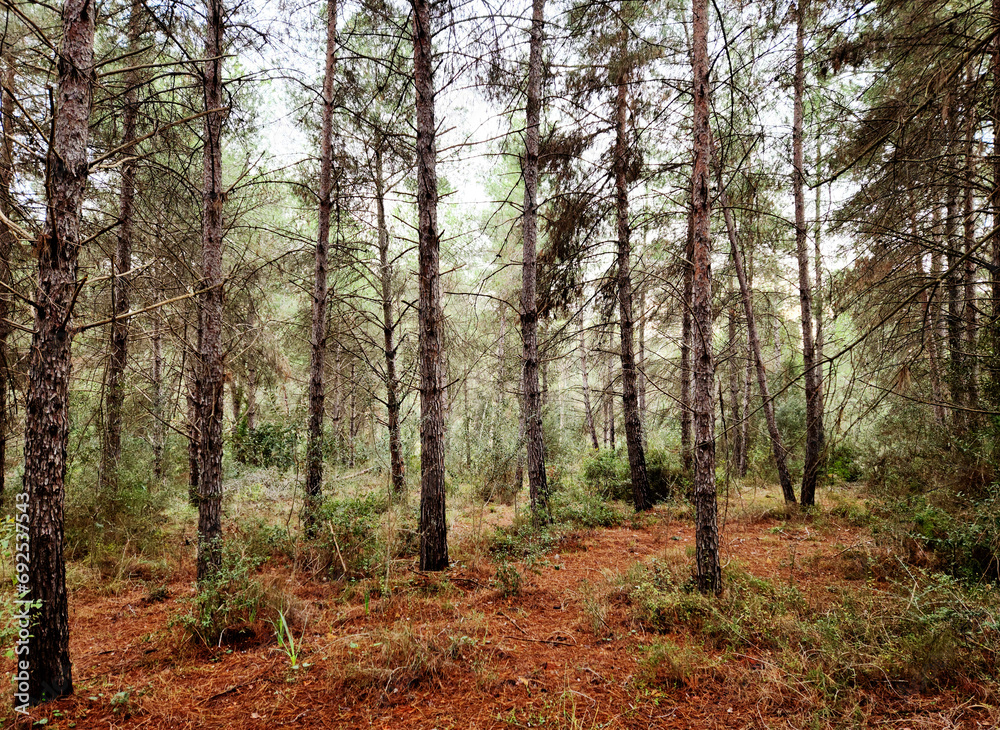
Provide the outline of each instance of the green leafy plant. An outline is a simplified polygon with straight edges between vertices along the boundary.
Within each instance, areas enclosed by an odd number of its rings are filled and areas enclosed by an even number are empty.
[[[279,611],[277,617],[270,621],[274,627],[279,646],[288,658],[292,669],[299,669],[299,658],[302,647],[302,642],[304,635],[304,627],[302,636],[296,643],[296,639],[283,611]]]

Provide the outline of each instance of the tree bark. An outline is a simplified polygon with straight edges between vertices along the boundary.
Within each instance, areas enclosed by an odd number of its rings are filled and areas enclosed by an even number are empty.
[[[587,350],[585,334],[585,330],[582,321],[579,334],[580,344],[580,355],[584,405],[587,429],[591,439],[592,445],[595,451],[599,450],[600,446],[596,431],[594,415],[592,407],[588,373],[587,356]]]
[[[382,159],[382,147],[380,143],[375,150],[376,170],[376,195],[380,269],[380,278],[383,318],[384,351],[386,364],[386,395],[390,458],[390,475],[393,494],[398,498],[405,496],[406,484],[400,425],[400,404],[398,394],[399,383],[396,368],[395,321],[392,292],[392,268],[389,258],[389,235],[385,212],[385,189]],[[466,391],[466,414],[468,404]]]
[[[681,446],[683,470],[686,474],[693,475],[691,381],[691,362],[692,324],[691,311],[693,276],[693,209],[688,218],[687,238],[684,251],[683,266],[684,285],[682,307],[682,329],[680,353],[680,404]]]
[[[992,178],[988,204],[992,217],[993,228],[991,246],[992,270],[990,276],[990,316],[987,327],[990,356],[986,361],[989,372],[989,386],[994,408],[1000,396],[1000,135],[994,133],[992,145]],[[991,31],[994,35],[992,47],[991,72],[991,91],[990,113],[992,130],[1000,130],[1000,31],[1000,0],[991,0]]]
[[[796,251],[798,262],[799,296],[801,312],[805,393],[806,397],[806,434],[805,459],[800,496],[802,505],[815,505],[815,493],[818,475],[822,435],[822,415],[819,410],[819,382],[812,323],[813,313],[805,216],[803,140],[803,102],[805,78],[804,63],[804,48],[805,24],[803,3],[807,0],[799,0],[796,9],[796,40],[793,117],[793,186],[795,217]]]
[[[524,199],[522,221],[523,257],[522,261],[521,328],[523,346],[522,395],[530,501],[535,525],[549,522],[549,493],[546,476],[539,374],[537,284],[537,235],[540,127],[541,105],[542,47],[544,19],[544,0],[533,0],[529,50],[529,63],[526,108],[526,137],[522,171],[524,182]]]
[[[34,705],[72,692],[68,615],[63,548],[64,525],[63,510],[69,418],[68,407],[71,364],[72,310],[80,286],[77,280],[82,207],[88,174],[88,129],[94,79],[93,49],[96,9],[92,0],[67,0],[63,7],[61,43],[51,142],[46,161],[46,218],[38,249],[39,273],[29,371],[25,426],[24,489],[28,515],[29,583],[18,598],[41,602],[30,610],[31,633],[28,642],[28,703]]]
[[[617,83],[615,158],[614,157],[616,194],[618,290],[621,348],[623,411],[632,486],[633,505],[636,511],[644,511],[651,508],[641,423],[638,406],[637,372],[634,353],[634,330],[633,297],[630,266],[631,251],[628,190],[627,183],[628,152],[627,145],[628,79],[623,69]]]
[[[101,491],[115,491],[118,485],[118,470],[121,454],[122,411],[124,400],[124,383],[128,354],[130,320],[122,317],[130,310],[131,288],[131,269],[136,168],[137,156],[132,146],[136,138],[136,128],[139,108],[138,95],[139,73],[133,69],[124,74],[126,87],[122,116],[122,144],[121,185],[119,193],[119,218],[116,247],[112,260],[112,314],[105,394],[105,429],[99,470]],[[141,30],[140,17],[143,6],[138,0],[133,0],[130,7],[128,48],[132,52],[138,50]]]
[[[437,228],[437,190],[432,33],[429,0],[412,0],[413,14],[414,85],[416,98],[417,136],[416,140],[419,268],[419,343],[421,410],[421,505],[419,530],[420,540],[420,570],[436,571],[445,569],[449,563],[447,539],[445,493],[444,395],[441,376],[443,365],[443,318],[439,272],[440,244]]]
[[[198,506],[199,510],[197,576],[199,583],[210,579],[221,566],[221,523],[224,392],[224,352],[222,338],[223,300],[223,210],[225,195],[222,185],[221,131],[224,113],[216,110],[223,107],[221,68],[223,48],[224,24],[223,0],[206,0],[207,20],[205,39],[204,94],[207,114],[204,119],[203,217],[202,226],[202,284],[205,292],[200,296],[201,341],[199,372],[199,462]]]
[[[694,157],[692,175],[692,289],[691,308],[693,332],[694,388],[693,411],[694,439],[694,500],[696,511],[696,583],[701,592],[719,594],[722,590],[722,580],[717,521],[717,503],[715,477],[714,391],[715,367],[712,349],[712,288],[710,218],[711,194],[709,176],[711,137],[709,124],[710,100],[707,0],[693,0],[693,45],[692,60],[693,82],[693,145]]]
[[[964,265],[963,278],[963,345],[964,357],[967,363],[966,371],[964,376],[966,381],[965,404],[971,411],[966,411],[965,420],[968,427],[975,427],[977,420],[975,412],[979,407],[979,359],[977,355],[977,337],[978,329],[975,279],[976,275],[976,264],[972,255],[976,244],[976,221],[974,180],[977,159],[974,148],[975,115],[969,111],[966,123],[965,158],[965,168],[963,196],[963,227],[964,253],[968,255]]]
[[[819,415],[818,434],[820,459],[825,448],[825,399],[823,366],[824,362],[824,325],[823,262],[821,247],[821,186],[817,185],[815,195],[814,251],[815,289],[813,300],[813,305],[815,324],[815,359],[817,364],[815,368],[817,409]],[[816,166],[816,178],[821,179],[821,144],[818,130],[817,135]]]
[[[747,322],[748,338],[751,352],[756,369],[759,389],[766,423],[770,438],[774,460],[785,503],[796,503],[796,497],[787,465],[787,453],[776,420],[773,402],[770,394],[766,370],[752,302],[752,294],[750,290],[737,238],[735,223],[725,190],[719,179],[719,201],[722,207],[729,240],[732,259],[740,288],[744,314]]]
[[[0,373],[0,507],[6,495],[5,469],[7,461],[7,443],[10,430],[10,399],[14,394],[12,363],[8,340],[13,328],[7,323],[13,319],[14,309],[14,299],[8,288],[14,286],[11,268],[11,258],[16,242],[16,234],[5,224],[0,221],[0,281],[4,286],[0,292]],[[13,90],[15,74],[13,60],[4,56],[0,60],[3,64],[3,83],[0,89],[0,120],[4,137],[0,141],[0,210],[8,219],[13,211],[12,186],[13,182],[14,99],[7,90]]]
[[[304,524],[307,537],[315,537],[317,514],[322,498],[323,466],[323,427],[325,396],[324,385],[324,367],[327,336],[328,262],[333,186],[332,182],[333,152],[332,146],[334,103],[333,90],[337,59],[337,0],[329,0],[328,8],[325,67],[322,95],[323,108],[320,147],[319,212],[317,245],[315,251],[310,348],[309,421],[307,443],[307,470],[305,487]]]

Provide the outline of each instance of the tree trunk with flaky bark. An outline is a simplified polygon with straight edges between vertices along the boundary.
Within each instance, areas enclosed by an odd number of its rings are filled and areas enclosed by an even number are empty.
[[[16,240],[14,232],[4,223],[0,221],[0,282],[3,286],[0,290],[0,505],[2,505],[6,494],[5,468],[7,460],[7,443],[10,430],[10,407],[9,398],[13,397],[13,364],[8,345],[8,339],[13,330],[8,321],[12,320],[14,312],[14,298],[8,289],[14,285],[10,263]],[[0,60],[3,64],[3,83],[0,89],[0,120],[4,137],[0,141],[0,210],[8,219],[13,211],[12,189],[13,179],[14,104],[12,95],[7,90],[14,91],[14,68],[12,60],[5,57]]]
[[[715,367],[712,349],[712,287],[710,221],[711,194],[709,176],[711,137],[709,124],[710,91],[707,32],[708,28],[707,0],[693,0],[693,46],[692,59],[693,81],[693,138],[694,156],[692,176],[692,286],[691,309],[693,332],[694,387],[693,410],[694,440],[694,502],[696,510],[696,582],[700,592],[720,594],[722,581],[717,520],[717,503],[715,475],[714,392]]]
[[[992,217],[993,231],[991,245],[992,271],[990,275],[990,316],[987,326],[990,356],[985,362],[990,372],[988,381],[994,403],[1000,396],[1000,135],[994,133],[992,147],[992,178],[988,204]],[[1000,32],[1000,0],[991,0],[991,18],[994,35],[991,64],[991,93],[990,116],[992,129],[996,130],[1000,129]]]
[[[62,11],[63,37],[60,50],[51,143],[46,162],[47,214],[38,249],[39,273],[29,371],[26,408],[23,500],[27,500],[29,561],[27,593],[17,597],[41,603],[30,610],[31,632],[28,641],[28,703],[34,705],[72,692],[68,613],[63,546],[63,510],[69,418],[68,407],[71,364],[72,310],[79,287],[77,280],[82,208],[88,173],[88,127],[95,73],[93,55],[96,9],[92,0],[67,0]]]
[[[398,393],[399,387],[396,365],[395,320],[392,292],[392,268],[389,257],[389,235],[385,211],[385,190],[381,144],[376,150],[376,193],[380,278],[383,318],[384,352],[386,364],[386,388],[387,422],[389,434],[390,466],[390,475],[393,494],[397,497],[405,496],[406,486],[400,423],[401,408]],[[466,413],[468,398],[466,389]]]
[[[223,303],[223,210],[225,195],[222,185],[221,131],[224,113],[220,110],[224,107],[221,71],[224,29],[223,0],[208,0],[203,78],[206,109],[204,120],[203,214],[202,229],[202,283],[204,291],[199,300],[201,332],[198,393],[199,407],[199,462],[198,505],[199,510],[197,576],[199,582],[210,579],[221,565],[221,525],[224,387],[224,352],[222,338]]]
[[[680,353],[680,411],[682,463],[685,474],[692,474],[693,464],[692,443],[691,371],[692,320],[691,315],[692,288],[693,282],[692,277],[693,212],[688,217],[688,230],[684,253],[683,268],[684,282],[682,308],[682,327]]]
[[[105,429],[99,470],[101,490],[115,490],[118,484],[117,473],[121,455],[122,410],[124,401],[124,383],[128,352],[130,321],[122,317],[130,310],[131,279],[130,275],[134,221],[135,176],[137,165],[136,151],[132,147],[136,137],[136,128],[139,108],[138,95],[139,74],[132,68],[125,75],[126,90],[124,97],[122,146],[121,185],[119,193],[119,218],[116,246],[112,261],[112,315],[105,395]],[[129,21],[129,50],[135,52],[139,47],[141,2],[132,0]]]
[[[538,319],[537,296],[537,235],[540,127],[541,105],[542,41],[544,18],[544,0],[533,0],[526,107],[526,141],[522,172],[524,180],[524,202],[522,220],[523,258],[522,262],[521,329],[523,344],[522,397],[530,501],[536,524],[547,522],[549,518],[549,497],[545,466],[545,452],[542,427],[541,393],[539,383]]]
[[[649,488],[638,403],[637,372],[634,351],[634,329],[633,296],[631,278],[631,252],[628,189],[627,183],[628,151],[627,147],[628,79],[623,70],[617,84],[616,125],[615,156],[614,160],[616,192],[618,291],[621,344],[623,411],[632,486],[633,505],[636,511],[650,510]]]
[[[416,138],[419,272],[419,345],[421,409],[421,504],[419,529],[421,570],[443,570],[449,564],[445,504],[445,463],[444,394],[441,374],[443,367],[443,317],[439,272],[440,244],[437,227],[437,208],[438,196],[436,170],[434,64],[429,0],[413,0],[414,85],[416,98],[417,134]]]
[[[322,497],[323,467],[323,424],[325,399],[324,382],[324,364],[327,335],[326,323],[328,292],[327,276],[333,188],[332,182],[333,154],[332,144],[334,104],[333,86],[336,69],[337,33],[337,0],[329,0],[328,7],[325,69],[322,94],[323,107],[320,146],[319,211],[318,234],[314,260],[314,278],[312,298],[310,381],[309,388],[309,416],[304,513],[304,523],[307,536],[314,537],[316,532],[316,517]]]
[[[582,323],[581,324],[579,335],[580,343],[580,349],[581,371],[586,423],[587,429],[591,439],[592,445],[595,451],[599,450],[600,446],[596,430],[589,383],[585,329]]]
[[[759,389],[766,423],[772,447],[772,451],[785,503],[796,503],[796,497],[787,465],[787,453],[776,420],[773,402],[771,397],[753,305],[752,297],[737,238],[735,223],[725,190],[722,185],[720,175],[719,188],[719,201],[722,207],[729,241],[732,259],[740,289],[744,315],[747,321],[748,339],[752,356],[756,369]]]
[[[813,312],[805,215],[803,139],[803,102],[805,78],[804,61],[805,12],[803,6],[804,0],[799,0],[796,10],[796,43],[793,114],[793,186],[795,217],[795,226],[803,348],[804,377],[806,400],[806,434],[805,459],[800,496],[802,505],[814,505],[822,437],[822,415],[819,409],[819,381],[813,333]]]

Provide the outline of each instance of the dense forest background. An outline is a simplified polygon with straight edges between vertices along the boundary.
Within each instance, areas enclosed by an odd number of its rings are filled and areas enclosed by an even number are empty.
[[[21,512],[30,523],[31,705],[71,691],[67,585],[124,585],[136,575],[155,594],[176,552],[193,561],[197,592],[174,626],[209,647],[267,615],[295,648],[291,606],[253,593],[255,573],[286,560],[312,577],[392,594],[394,576],[418,563],[421,576],[469,561],[469,540],[505,555],[486,580],[505,596],[517,596],[527,571],[513,562],[553,548],[553,534],[638,519],[649,509],[695,525],[695,546],[676,588],[733,599],[742,578],[722,570],[719,527],[736,501],[771,499],[769,517],[806,525],[829,514],[870,530],[878,546],[858,559],[869,576],[932,581],[956,614],[935,617],[970,676],[997,649],[997,624],[983,588],[1000,580],[1000,519],[996,499],[1000,397],[1000,154],[1000,3],[881,0],[863,3],[552,0],[546,2],[331,0],[325,4],[68,0],[65,7],[3,0],[0,38],[0,493],[5,511],[5,558],[16,566]],[[10,645],[17,639],[17,590],[4,597]],[[483,527],[500,514],[499,538]]]

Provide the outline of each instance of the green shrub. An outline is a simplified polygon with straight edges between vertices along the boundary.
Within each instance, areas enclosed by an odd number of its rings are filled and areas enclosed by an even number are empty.
[[[860,481],[863,475],[858,451],[852,444],[842,441],[831,448],[827,458],[827,473],[848,483],[854,483]]]
[[[247,556],[227,542],[223,547],[221,566],[211,578],[200,583],[194,597],[187,599],[190,603],[190,610],[173,621],[193,640],[208,647],[220,645],[225,640],[234,640],[256,634],[258,621],[267,619],[267,595],[263,585],[251,575],[262,561]]]
[[[232,441],[234,458],[239,463],[256,467],[276,467],[282,469],[288,469],[293,465],[297,435],[294,428],[282,426],[276,423],[264,422],[251,429],[245,417],[238,425]]]
[[[554,523],[584,528],[617,526],[622,523],[623,518],[620,512],[599,494],[580,486],[572,486],[553,493],[550,497],[550,511]]]
[[[589,455],[584,461],[582,474],[584,485],[605,500],[611,499],[624,500],[631,499],[631,482],[628,462],[618,450],[601,449]]]
[[[319,511],[319,526],[316,543],[325,552],[328,570],[335,576],[350,578],[366,577],[374,573],[384,556],[384,545],[380,537],[381,518],[388,508],[388,503],[384,495],[370,494],[364,497],[326,500]]]

